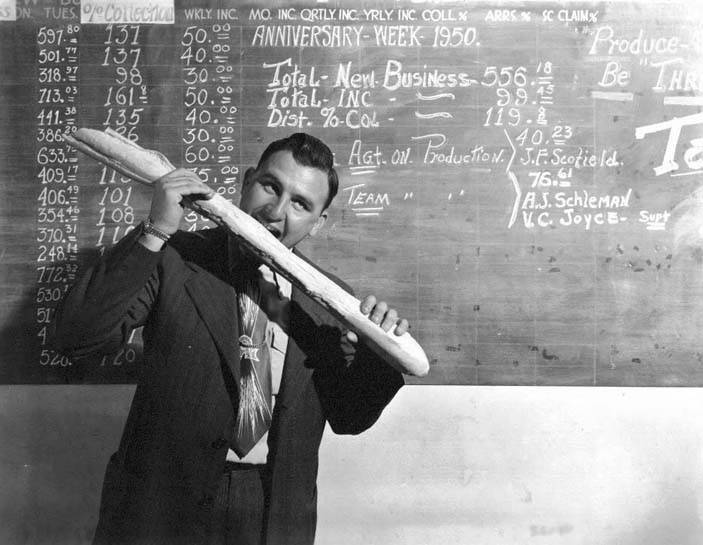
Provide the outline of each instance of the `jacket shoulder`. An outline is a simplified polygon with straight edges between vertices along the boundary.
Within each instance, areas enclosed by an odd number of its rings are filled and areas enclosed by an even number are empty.
[[[226,261],[227,255],[227,234],[222,228],[205,229],[193,232],[177,231],[169,240],[168,245],[179,254],[184,261],[193,263],[208,269],[215,265],[221,264]]]

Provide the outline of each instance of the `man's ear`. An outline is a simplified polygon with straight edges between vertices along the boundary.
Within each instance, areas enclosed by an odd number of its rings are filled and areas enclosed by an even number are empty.
[[[309,233],[309,236],[315,236],[324,225],[326,221],[328,214],[327,210],[324,210],[316,220],[314,224]]]
[[[244,174],[243,182],[242,187],[243,189],[247,187],[250,183],[252,179],[256,169],[252,167],[248,167],[250,168],[247,168]]]

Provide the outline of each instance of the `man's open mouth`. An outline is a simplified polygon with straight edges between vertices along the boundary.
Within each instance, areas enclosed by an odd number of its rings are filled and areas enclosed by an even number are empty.
[[[282,234],[280,230],[275,227],[268,225],[264,225],[268,232],[272,234],[277,240],[280,240]]]

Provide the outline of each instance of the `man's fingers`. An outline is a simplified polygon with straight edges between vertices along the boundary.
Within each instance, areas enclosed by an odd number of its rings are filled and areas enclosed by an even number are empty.
[[[368,295],[362,302],[360,306],[360,310],[362,314],[367,315],[369,314],[376,304],[376,298],[372,295]]]
[[[388,308],[387,304],[382,301],[377,303],[376,303],[369,317],[373,323],[380,325],[384,319]]]
[[[380,324],[384,331],[388,331],[395,325],[398,320],[398,315],[396,309],[391,309],[386,312],[384,317]]]
[[[370,295],[363,299],[360,305],[360,311],[365,315],[373,322],[379,325],[386,332],[393,330],[395,335],[401,336],[410,329],[409,322],[405,319],[400,320],[397,311],[393,308],[389,308],[386,302],[383,301],[377,302],[376,296]]]
[[[175,179],[164,183],[162,186],[164,191],[169,192],[175,192],[181,195],[206,194],[214,193],[214,191],[207,185],[199,181],[195,181],[188,179]]]
[[[201,181],[201,179],[194,172],[183,169],[177,169],[157,180],[156,184],[165,192],[170,192],[181,196],[190,195],[203,195],[204,198],[210,198],[214,195],[215,191]]]
[[[194,200],[212,197],[215,193],[212,189],[202,182],[198,175],[191,171],[184,169],[177,169],[159,178],[155,183],[151,206],[150,215],[154,227],[168,234],[173,234],[178,228],[183,215],[184,200]]]
[[[215,193],[211,188],[200,182],[194,182],[190,180],[175,180],[164,186],[163,192],[168,202],[183,207],[186,205],[187,201],[191,201],[203,199],[207,200],[213,197]]]
[[[401,319],[396,328],[394,331],[394,335],[400,336],[406,333],[409,329],[409,322],[405,319]]]

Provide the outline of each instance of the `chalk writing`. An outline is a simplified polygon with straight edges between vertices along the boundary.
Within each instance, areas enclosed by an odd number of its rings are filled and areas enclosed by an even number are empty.
[[[256,47],[313,47],[320,48],[359,47],[361,43],[361,35],[363,31],[363,26],[355,26],[325,25],[320,26],[314,25],[281,25],[277,26],[267,25],[261,25],[256,28],[250,44]]]
[[[702,124],[703,122],[703,113],[698,113],[679,118],[673,118],[671,120],[638,127],[635,130],[635,135],[637,139],[642,139],[650,134],[668,130],[668,137],[664,153],[661,164],[657,166],[653,169],[657,176],[678,170],[679,164],[674,160],[681,133],[683,128],[688,126]],[[689,141],[692,147],[685,151],[684,159],[687,165],[693,169],[703,169],[703,163],[701,160],[701,154],[703,154],[703,139],[696,138]]]
[[[390,198],[388,193],[377,193],[365,191],[366,186],[365,182],[344,188],[341,192],[347,196],[346,203],[357,216],[378,216],[384,210],[390,206]]]
[[[561,9],[557,10],[551,9],[546,9],[542,11],[542,22],[551,22],[555,21],[571,23],[575,22],[584,23],[589,23],[594,24],[598,22],[599,10],[583,9]]]
[[[640,211],[638,222],[646,224],[646,230],[664,230],[669,219],[670,219],[671,215],[669,211],[657,212],[651,212],[647,210]]]
[[[182,52],[180,56],[183,82],[183,129],[181,137],[183,158],[187,167],[195,172],[219,194],[230,198],[235,196],[239,170],[235,163],[238,158],[238,140],[239,106],[234,98],[236,89],[232,57],[235,53],[232,43],[237,31],[231,23],[216,21],[186,26],[181,39]],[[191,210],[184,217],[188,230],[196,230],[212,224]],[[290,75],[280,75],[288,85]]]
[[[143,28],[139,25],[127,24],[108,24],[105,28],[101,54],[102,58],[101,68],[107,74],[109,84],[106,88],[103,102],[104,114],[102,125],[116,131],[132,141],[139,141],[138,131],[148,100],[148,85],[144,78],[141,41]],[[95,245],[101,252],[118,241],[139,222],[131,200],[132,187],[129,179],[118,175],[115,171],[102,166],[99,180],[98,217],[95,226],[97,230],[97,238]],[[97,192],[91,191],[91,197]]]
[[[173,24],[175,19],[173,0],[150,0],[146,2],[132,2],[124,0],[107,1],[103,0],[82,0],[81,5],[81,23],[92,24],[118,24],[122,23],[151,24]]]
[[[474,164],[493,165],[501,163],[507,160],[507,153],[505,148],[501,148],[496,150],[490,150],[482,145],[474,145],[458,151],[454,145],[447,146],[448,139],[444,134],[438,133],[432,133],[412,137],[412,140],[422,143],[425,146],[422,155],[422,163],[430,165],[434,164],[455,165],[470,165]]]
[[[35,195],[36,209],[36,286],[34,311],[39,365],[43,367],[67,367],[73,363],[50,348],[48,330],[56,305],[76,276],[78,266],[77,257],[78,251],[79,187],[77,183],[77,154],[64,148],[62,136],[76,129],[77,109],[78,58],[79,26],[70,23],[57,26],[41,26],[36,33],[37,56],[36,61],[36,74],[38,85],[38,110],[35,137],[37,149],[35,155],[38,190]]]
[[[0,21],[14,21],[17,19],[16,4],[15,0],[3,0],[0,4]]]
[[[435,306],[419,327],[437,363],[468,380],[491,382],[492,362],[514,362],[504,367],[528,382],[554,381],[543,368],[527,371],[528,361],[585,369],[589,385],[608,367],[607,341],[569,355],[566,348],[601,330],[624,331],[605,315],[578,314],[557,298],[535,297],[541,281],[528,275],[544,272],[562,293],[573,293],[575,270],[598,262],[617,288],[620,276],[646,270],[651,254],[618,269],[600,255],[650,246],[671,254],[685,215],[694,238],[701,233],[695,209],[703,163],[703,69],[703,31],[698,14],[684,15],[683,1],[665,9],[640,2],[551,4],[511,3],[467,4],[428,0],[339,6],[331,2],[227,3],[115,0],[56,0],[0,2],[3,81],[3,143],[10,159],[3,168],[4,202],[14,203],[4,232],[28,225],[35,238],[21,248],[9,234],[3,264],[13,268],[7,286],[30,301],[0,317],[11,324],[10,312],[23,314],[22,328],[32,337],[19,344],[31,346],[34,368],[75,371],[76,367],[51,349],[47,335],[59,298],[75,280],[84,253],[104,251],[137,226],[148,213],[149,195],[117,172],[80,158],[61,141],[77,126],[112,128],[127,138],[163,152],[177,166],[193,170],[222,196],[237,200],[242,168],[254,166],[265,144],[295,131],[311,132],[331,145],[340,177],[339,209],[324,242],[310,240],[332,250],[330,259],[352,259],[339,246],[358,240],[380,249],[364,266],[419,285],[397,290],[411,314],[431,301]],[[511,309],[485,301],[480,318],[514,324],[494,333],[483,321],[464,327],[477,293],[509,293]],[[94,362],[107,377],[140,361],[138,337],[121,351]],[[543,317],[561,325],[599,321],[570,336],[540,322]],[[558,360],[552,350],[519,354],[527,330],[530,346],[559,346]],[[181,227],[195,231],[211,224],[188,212]],[[469,256],[475,257],[475,282],[466,284]],[[441,329],[438,325],[461,321],[461,327]],[[617,301],[619,312],[628,313],[628,302]],[[32,191],[15,191],[30,180]],[[533,246],[526,262],[525,240]],[[548,265],[536,261],[543,250]]]

